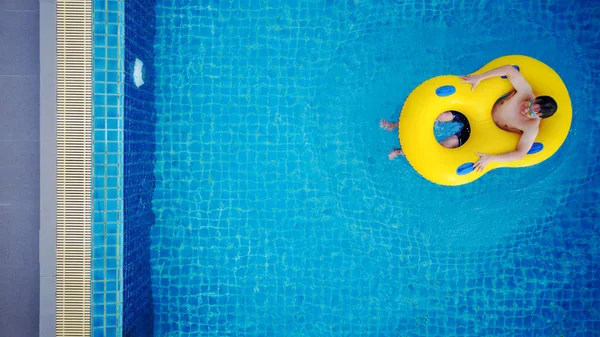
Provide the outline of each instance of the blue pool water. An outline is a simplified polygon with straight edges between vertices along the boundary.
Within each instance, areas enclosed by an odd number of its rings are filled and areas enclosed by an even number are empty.
[[[150,233],[155,336],[596,336],[600,334],[599,209],[599,133],[600,39],[597,2],[551,0],[487,1],[289,1],[228,1],[158,0],[156,10],[155,70],[156,76],[156,186],[152,200],[156,222]],[[426,79],[443,74],[466,74],[494,59],[505,54],[526,54],[553,66],[569,88],[574,109],[573,127],[563,147],[549,160],[530,168],[497,170],[468,185],[451,188],[431,184],[419,176],[404,159],[389,161],[386,154],[399,144],[395,133],[379,129],[379,118],[394,119],[411,90]]]

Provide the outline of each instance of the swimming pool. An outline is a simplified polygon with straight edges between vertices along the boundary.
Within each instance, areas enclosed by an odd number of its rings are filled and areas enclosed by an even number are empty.
[[[142,165],[145,176],[129,170],[124,190],[152,192],[152,214],[125,219],[125,232],[134,230],[148,248],[123,248],[131,254],[149,256],[149,265],[140,276],[125,271],[125,288],[132,284],[151,296],[152,313],[145,312],[156,336],[589,336],[600,334],[600,306],[598,201],[598,101],[599,77],[597,18],[600,6],[595,2],[554,0],[542,5],[535,1],[492,2],[442,1],[379,2],[375,1],[226,1],[158,0],[155,9],[156,30],[152,56],[147,47],[131,53],[152,59],[148,82],[154,90],[155,106],[138,104],[130,116],[156,110],[153,148],[133,142],[131,153],[154,152],[139,162],[153,162],[154,176],[147,176],[151,167]],[[569,88],[574,110],[573,127],[563,147],[548,161],[530,168],[495,170],[472,184],[451,188],[434,185],[421,178],[405,160],[388,161],[387,152],[398,144],[396,134],[379,129],[379,118],[397,118],[404,99],[420,82],[437,75],[470,73],[498,56],[525,53],[555,68]],[[132,294],[125,296],[125,311],[140,304]],[[130,131],[144,132],[130,123]]]

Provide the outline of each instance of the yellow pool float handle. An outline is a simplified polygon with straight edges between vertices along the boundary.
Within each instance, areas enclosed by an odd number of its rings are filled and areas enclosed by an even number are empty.
[[[458,76],[450,75],[438,76],[425,81],[412,91],[403,105],[399,121],[399,135],[401,146],[409,162],[417,172],[430,181],[443,185],[460,185],[472,182],[493,169],[503,167],[522,167],[529,166],[542,162],[554,154],[564,142],[568,134],[572,119],[571,101],[566,86],[558,74],[547,65],[531,57],[520,55],[510,55],[495,59],[474,73],[479,74],[506,65],[511,65],[520,71],[532,88],[536,96],[549,95],[557,102],[558,108],[554,115],[541,121],[539,133],[532,148],[523,159],[507,162],[492,162],[481,172],[473,171],[473,165],[479,158],[475,153],[498,154],[514,151],[520,138],[519,134],[502,130],[492,120],[492,109],[495,102],[502,96],[515,90],[507,79],[500,77],[485,79],[472,91],[471,84],[463,82]],[[469,139],[462,146],[453,149],[445,148],[437,142],[433,130],[434,123],[439,115],[446,111],[456,111],[462,113],[469,121],[471,132]]]

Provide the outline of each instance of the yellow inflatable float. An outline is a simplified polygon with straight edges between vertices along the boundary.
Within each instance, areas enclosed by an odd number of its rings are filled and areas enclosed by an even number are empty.
[[[514,90],[510,82],[500,77],[487,79],[471,91],[471,84],[465,83],[457,76],[448,75],[435,77],[424,82],[411,93],[404,104],[400,115],[399,126],[400,143],[406,157],[415,170],[428,180],[441,185],[461,185],[474,181],[490,170],[501,167],[526,167],[542,162],[554,154],[564,142],[570,129],[572,114],[571,101],[566,87],[559,75],[547,65],[533,58],[520,55],[511,55],[495,59],[473,74],[479,74],[509,64],[517,68],[531,85],[536,96],[547,95],[555,99],[558,109],[554,115],[541,121],[539,134],[527,155],[520,160],[508,162],[492,162],[481,172],[474,171],[473,164],[480,158],[475,153],[497,154],[513,151],[516,147],[521,135],[500,129],[493,121],[491,112],[494,104],[500,97]],[[456,111],[462,113],[468,120],[471,132],[468,141],[458,148],[448,149],[439,144],[434,135],[433,125],[439,115],[446,111]]]

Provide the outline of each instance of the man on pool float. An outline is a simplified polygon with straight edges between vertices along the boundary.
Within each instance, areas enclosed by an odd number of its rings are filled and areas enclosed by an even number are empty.
[[[522,134],[515,150],[501,154],[493,155],[478,153],[479,159],[474,166],[476,170],[481,171],[491,162],[507,162],[523,158],[534,143],[539,131],[540,120],[551,116],[557,111],[557,103],[551,96],[541,96],[535,97],[531,86],[517,69],[509,65],[506,65],[478,75],[460,76],[463,81],[472,85],[472,91],[483,80],[497,76],[506,76],[515,90],[495,103],[492,110],[492,116],[495,123],[498,127],[504,130]],[[461,146],[469,137],[470,130],[468,122],[463,115],[452,111],[447,111],[438,116],[437,122],[461,122],[463,126],[460,131],[439,143],[446,148],[455,148]],[[395,130],[398,126],[398,122],[390,122],[383,119],[379,122],[381,127],[387,130]],[[401,148],[396,148],[388,154],[390,160],[404,153]]]

